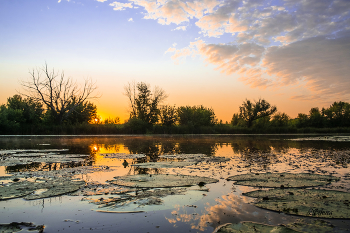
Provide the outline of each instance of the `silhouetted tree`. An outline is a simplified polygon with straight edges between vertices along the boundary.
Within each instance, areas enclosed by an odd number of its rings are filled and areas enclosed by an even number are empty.
[[[71,124],[84,123],[93,123],[95,119],[98,119],[97,112],[97,107],[93,103],[86,101],[82,103],[75,107],[73,111],[66,120],[66,122]],[[71,105],[75,105],[74,100],[71,104]]]
[[[279,112],[274,115],[273,115],[271,123],[274,126],[280,127],[287,126],[290,119],[290,117],[285,113],[281,113]]]
[[[103,121],[104,124],[120,124],[120,118],[118,117],[114,117],[116,118],[108,118]]]
[[[80,87],[70,78],[65,79],[63,71],[61,74],[53,70],[50,72],[48,68],[46,63],[42,69],[37,69],[30,72],[31,78],[29,81],[23,81],[22,86],[26,92],[22,94],[32,99],[37,102],[41,102],[46,108],[46,110],[50,116],[51,122],[57,124],[64,123],[79,106],[84,105],[86,100],[91,98],[95,98],[98,96],[91,96],[97,87],[95,85],[91,80],[85,80],[84,86]]]
[[[234,126],[245,126],[245,120],[244,122],[243,118],[240,117],[238,113],[234,113],[236,114],[233,114],[233,116],[231,120],[231,124]]]
[[[164,90],[156,86],[153,92],[150,90],[150,86],[147,84],[142,82],[137,84],[133,83],[128,83],[128,85],[124,87],[125,91],[124,94],[128,97],[131,109],[130,112],[130,118],[136,118],[145,122],[150,125],[158,122],[159,110],[159,105],[167,96]]]
[[[340,102],[335,102],[327,109],[322,109],[322,112],[329,123],[329,125],[333,127],[350,126],[350,104],[346,102],[338,101]]]
[[[313,107],[315,108],[311,108],[309,112],[309,120],[308,125],[312,127],[323,127],[324,125],[324,119],[318,107]]]
[[[178,114],[179,124],[182,125],[190,125],[195,127],[202,126],[210,126],[215,124],[217,120],[216,119],[213,109],[204,107],[205,106],[199,105],[201,106],[182,106],[178,108]]]
[[[31,98],[27,98],[23,99],[22,96],[18,95],[14,95],[14,96],[7,99],[7,107],[9,111],[18,111],[21,113],[17,115],[19,115],[21,119],[17,121],[26,124],[36,124],[41,122],[42,115],[43,111],[42,105],[40,102],[36,101]]]
[[[165,126],[168,126],[175,125],[178,119],[177,110],[175,106],[164,105],[160,107],[160,123]]]
[[[240,109],[239,117],[243,119],[246,123],[248,127],[252,127],[253,121],[257,120],[257,119],[269,116],[273,114],[278,110],[275,106],[271,106],[267,101],[263,99],[259,99],[259,100],[254,103],[253,103],[249,100],[244,101],[242,105],[238,108]]]
[[[13,133],[18,133],[23,126],[39,124],[41,122],[43,109],[41,104],[37,102],[30,98],[23,99],[20,95],[15,95],[7,99],[7,103],[0,106],[0,133],[6,133],[4,134]]]
[[[309,118],[307,114],[299,113],[298,112],[297,121],[297,127],[307,127],[308,125]]]

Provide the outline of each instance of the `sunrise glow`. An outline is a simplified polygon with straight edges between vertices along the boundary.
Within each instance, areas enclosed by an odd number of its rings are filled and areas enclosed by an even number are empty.
[[[50,69],[64,71],[65,77],[71,77],[81,83],[89,77],[96,82],[99,98],[89,100],[96,104],[101,119],[120,117],[122,124],[128,117],[128,100],[123,94],[125,85],[129,82],[146,82],[153,87],[158,86],[165,90],[168,96],[164,103],[177,106],[200,105],[213,108],[217,117],[225,121],[230,121],[233,114],[239,112],[239,105],[246,99],[264,98],[294,119],[298,113],[306,113],[313,107],[327,107],[335,101],[350,101],[350,31],[349,27],[350,13],[350,4],[348,0],[326,1],[248,0],[244,1],[208,0],[199,1],[195,0],[126,0],[120,1],[98,0],[89,1],[55,0],[12,1],[5,0],[0,2],[0,35],[0,103],[4,104],[8,97],[21,92],[20,82],[29,78],[28,72],[47,63]]]

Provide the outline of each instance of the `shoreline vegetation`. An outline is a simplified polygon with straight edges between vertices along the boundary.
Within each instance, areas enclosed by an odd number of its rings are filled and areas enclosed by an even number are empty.
[[[119,135],[166,135],[199,134],[226,134],[230,135],[243,134],[350,134],[350,127],[324,128],[316,128],[308,127],[304,128],[288,127],[269,127],[249,128],[232,126],[231,124],[221,124],[203,127],[203,126],[195,128],[196,127],[176,125],[168,127],[159,125],[154,125],[150,127],[142,127],[134,128],[127,123],[123,124],[95,124],[83,123],[76,125],[61,125],[57,126],[53,125],[33,125],[25,126],[12,130],[5,131],[0,131],[0,135],[59,135]]]
[[[23,92],[7,99],[7,103],[0,105],[0,135],[91,135],[114,134],[305,134],[316,133],[329,134],[350,133],[350,103],[340,101],[334,103],[327,108],[314,107],[310,109],[309,114],[299,113],[297,117],[293,119],[283,112],[278,112],[277,107],[272,105],[262,98],[254,101],[246,99],[239,107],[238,112],[233,114],[231,122],[224,122],[218,119],[213,109],[202,105],[188,106],[163,105],[163,101],[168,97],[164,90],[156,86],[152,91],[149,84],[142,82],[137,83],[133,82],[124,86],[124,93],[129,104],[129,119],[121,123],[119,117],[109,118],[102,120],[97,113],[97,106],[88,100],[100,97],[93,94],[98,87],[90,80],[85,80],[84,86],[80,86],[70,78],[65,78],[63,72],[60,74],[54,71],[49,71],[46,63],[44,68],[30,71],[31,79],[22,83]]]

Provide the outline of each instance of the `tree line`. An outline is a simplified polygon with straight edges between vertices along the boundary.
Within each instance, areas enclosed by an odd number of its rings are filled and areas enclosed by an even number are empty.
[[[149,84],[143,82],[135,83],[128,83],[124,88],[124,94],[127,98],[129,103],[129,119],[121,125],[119,117],[108,118],[101,122],[97,114],[97,106],[89,101],[100,96],[94,95],[97,86],[90,80],[85,80],[84,86],[80,86],[70,78],[65,78],[64,73],[49,71],[47,65],[42,68],[30,72],[30,79],[22,83],[23,91],[7,99],[7,103],[0,106],[0,134],[54,134],[71,133],[76,134],[83,133],[87,134],[92,133],[241,133],[302,132],[298,129],[312,128],[316,129],[329,128],[345,128],[350,127],[350,104],[342,101],[335,102],[328,108],[311,108],[308,114],[299,113],[296,119],[292,119],[285,113],[278,112],[277,107],[272,105],[263,99],[252,101],[247,99],[239,106],[238,113],[234,113],[231,122],[223,122],[218,120],[213,109],[202,105],[196,106],[187,106],[163,105],[164,101],[167,97],[166,92],[157,86],[152,90]]]

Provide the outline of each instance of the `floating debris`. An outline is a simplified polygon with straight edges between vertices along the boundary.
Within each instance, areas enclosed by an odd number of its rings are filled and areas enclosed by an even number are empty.
[[[350,136],[320,136],[316,137],[308,137],[304,138],[290,139],[288,140],[299,141],[324,141],[341,142],[350,142]]]
[[[0,161],[0,166],[12,166],[29,164],[34,163],[56,163],[81,162],[85,161],[85,159],[90,156],[89,155],[79,154],[63,154],[43,153],[22,153],[18,154],[14,154],[9,156],[3,157]]]
[[[251,232],[263,232],[270,233],[268,232],[281,233],[299,233],[299,231],[296,231],[292,229],[282,225],[278,226],[275,226],[264,224],[252,222],[238,222],[240,223],[233,224],[229,223],[222,225],[215,229],[214,233],[230,233]]]
[[[204,196],[197,190],[189,190],[185,188],[160,188],[162,189],[143,190],[139,190],[135,192],[130,193],[125,193],[116,197],[100,198],[96,199],[92,199],[86,198],[82,200],[87,200],[91,203],[95,204],[99,207],[93,210],[98,212],[119,213],[134,213],[148,211],[153,211],[174,208],[175,205],[187,205],[196,201],[200,200]]]
[[[82,188],[76,192],[75,192],[70,195],[77,196],[91,196],[110,195],[118,195],[126,193],[135,191],[135,189],[132,189],[109,184],[101,184],[97,182],[93,182],[87,184]]]
[[[151,162],[134,164],[131,166],[136,166],[142,168],[174,168],[178,167],[180,168],[188,166],[195,165],[199,163],[202,163],[217,162],[217,163],[229,161],[230,160],[229,158],[221,157],[209,156],[202,154],[177,154],[173,155],[162,155],[158,157],[175,160],[173,161]],[[177,160],[181,160],[182,161],[177,161]]]
[[[134,164],[131,166],[136,166],[142,168],[170,168],[181,167],[190,166],[196,164],[197,162],[178,161],[170,161],[168,162],[154,162],[142,163]]]
[[[334,181],[338,181],[341,180],[337,177],[328,175],[323,175],[304,173],[297,174],[289,173],[248,173],[250,174],[245,174],[232,176],[227,178],[228,181],[236,181],[235,185],[241,185],[257,187],[269,187],[273,188],[278,187],[284,188],[308,187],[319,186],[328,184]]]
[[[60,152],[69,151],[69,149],[15,149],[13,150],[0,150],[0,156],[5,155],[7,155],[19,153],[41,153],[56,152]]]
[[[9,224],[0,224],[0,231],[1,233],[5,233],[18,232],[23,230],[30,231],[36,231],[40,233],[43,233],[44,231],[45,226],[43,225],[39,225],[37,226],[32,223],[22,222],[13,222]]]
[[[279,189],[261,190],[244,193],[244,195],[251,197],[258,198],[257,202],[254,205],[262,208],[290,214],[305,216],[327,218],[350,218],[350,193],[330,190],[314,189],[304,189],[289,188],[285,189]]]
[[[174,159],[197,159],[205,157],[209,157],[207,155],[203,154],[168,154],[164,155],[160,155],[159,157],[161,158]]]
[[[111,158],[124,159],[134,159],[143,158],[147,156],[143,154],[135,154],[119,153],[102,153],[104,154],[99,154],[107,158]]]
[[[30,179],[21,180],[20,178],[18,182],[9,183],[5,185],[0,187],[0,200],[4,200],[22,197],[27,200],[31,200],[44,198],[57,196],[76,191],[85,185],[85,181],[77,180],[73,180],[69,178],[62,178],[54,179],[56,178],[46,179],[42,178],[38,179],[34,179],[30,178]]]
[[[113,177],[116,179],[108,181],[113,184],[130,187],[147,188],[175,187],[191,186],[201,184],[214,183],[219,181],[213,178],[196,176],[182,175],[171,175],[165,174],[151,175],[147,175],[143,174],[141,175],[133,175],[129,176]]]
[[[176,154],[172,155],[162,155],[158,157],[162,158],[171,159],[182,160],[185,162],[223,162],[230,161],[230,158],[221,157],[217,156],[208,156],[204,154]]]
[[[314,220],[310,222],[306,222],[305,219],[297,219],[297,221],[296,222],[287,224],[286,226],[292,229],[302,232],[317,233],[321,233],[336,232],[335,228],[334,230],[334,225],[326,221],[318,219]],[[344,231],[339,231],[342,232]]]

